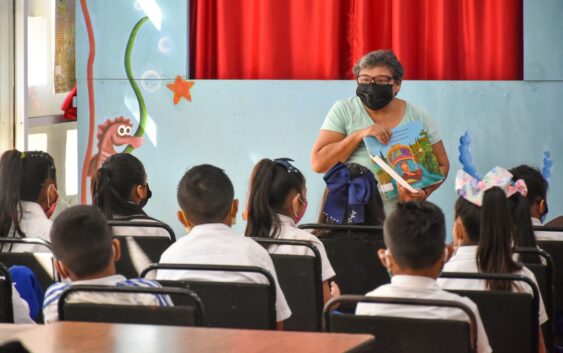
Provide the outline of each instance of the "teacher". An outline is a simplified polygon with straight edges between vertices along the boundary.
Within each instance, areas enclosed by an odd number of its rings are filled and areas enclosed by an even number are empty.
[[[439,165],[440,173],[446,178],[449,170],[449,161],[437,125],[428,113],[403,100],[396,97],[400,90],[403,76],[403,67],[391,50],[379,50],[371,52],[360,58],[353,68],[353,72],[357,82],[356,96],[337,101],[330,110],[325,119],[311,153],[312,166],[314,171],[320,173],[326,172],[337,162],[354,162],[373,169],[373,163],[363,142],[363,138],[371,135],[378,139],[381,143],[386,145],[391,137],[391,129],[404,124],[415,121],[420,121],[428,136]],[[412,194],[406,189],[399,186],[399,198],[404,201],[425,199],[442,184],[436,184]],[[395,201],[385,202],[386,211],[390,210]]]

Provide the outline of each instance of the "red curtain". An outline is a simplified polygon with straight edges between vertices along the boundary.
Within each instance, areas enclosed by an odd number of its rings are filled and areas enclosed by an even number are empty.
[[[190,45],[191,77],[199,79],[352,79],[351,69],[356,60],[369,51],[379,49],[393,49],[405,68],[405,79],[436,80],[521,80],[523,76],[523,0],[257,0],[191,0]]]

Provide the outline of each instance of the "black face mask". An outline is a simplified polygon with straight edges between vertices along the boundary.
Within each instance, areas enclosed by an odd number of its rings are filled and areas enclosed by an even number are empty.
[[[152,196],[152,192],[150,188],[148,182],[146,186],[147,188],[147,197],[140,201],[139,208],[144,208],[148,201]]]
[[[358,85],[356,91],[357,96],[359,97],[365,106],[372,110],[377,110],[382,108],[386,106],[390,103],[393,98],[393,85],[389,84],[385,85],[369,84],[370,85]]]

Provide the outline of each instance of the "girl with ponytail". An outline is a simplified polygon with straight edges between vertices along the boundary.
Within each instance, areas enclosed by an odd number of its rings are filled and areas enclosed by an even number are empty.
[[[521,181],[513,183],[511,173],[501,168],[497,167],[491,170],[480,182],[463,171],[459,171],[456,178],[456,190],[459,196],[455,206],[455,216],[453,232],[454,242],[457,251],[444,266],[443,272],[473,272],[522,275],[527,277],[537,284],[534,274],[527,268],[514,260],[513,247],[516,231],[513,221],[513,215],[510,198],[523,196],[515,194],[525,193],[525,184]],[[438,279],[439,286],[446,289],[483,290],[511,291],[526,292],[532,294],[532,289],[524,284],[490,280]],[[539,321],[540,325],[548,320],[543,301],[540,295]],[[541,328],[539,334],[539,352],[546,352]]]
[[[291,164],[293,160],[286,158],[274,159],[276,160],[262,159],[255,167],[252,174],[247,205],[247,226],[245,232],[245,236],[309,241],[317,247],[321,256],[321,268],[323,284],[323,294],[325,302],[333,296],[339,295],[339,290],[335,281],[329,286],[329,280],[336,276],[329,261],[323,245],[318,238],[304,230],[299,229],[296,225],[304,215],[307,206],[305,178],[301,172]],[[268,248],[269,253],[299,255],[313,255],[311,251],[303,247],[283,245],[273,245]]]
[[[22,152],[15,150],[9,150],[4,153],[0,159],[0,236],[9,237],[36,237],[50,242],[49,234],[52,224],[50,218],[54,211],[59,198],[56,180],[56,171],[53,158],[47,153],[38,151]],[[10,250],[17,251],[20,246],[27,251],[35,251],[27,245],[18,245],[2,251]],[[37,251],[46,251],[44,247],[37,246]]]

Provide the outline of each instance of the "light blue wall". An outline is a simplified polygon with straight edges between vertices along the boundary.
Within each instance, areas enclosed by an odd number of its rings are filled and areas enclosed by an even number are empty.
[[[309,153],[325,115],[335,101],[354,94],[355,84],[348,81],[248,81],[226,80],[196,81],[191,91],[193,99],[191,103],[183,100],[177,105],[172,104],[172,93],[165,87],[171,80],[144,80],[141,85],[148,110],[156,128],[149,128],[147,135],[155,135],[156,139],[145,138],[145,144],[133,153],[145,163],[153,196],[146,209],[148,213],[169,223],[181,234],[181,227],[174,217],[176,209],[175,188],[182,174],[191,166],[203,163],[210,163],[224,168],[233,181],[237,196],[244,203],[249,178],[254,162],[263,157],[291,157],[305,174],[308,182],[310,207],[303,222],[314,221],[319,210],[319,202],[324,185],[321,177],[310,170]],[[522,162],[540,166],[544,149],[552,151],[555,163],[553,179],[562,179],[563,147],[561,113],[563,109],[563,81],[537,82],[405,81],[399,96],[426,109],[434,116],[441,130],[452,167],[448,181],[430,198],[445,210],[450,229],[454,200],[453,177],[459,168],[457,147],[459,136],[468,129],[473,135],[474,160],[482,173],[496,165],[511,167]],[[91,13],[96,26],[99,17],[104,17],[104,29],[96,29],[98,48],[95,70],[97,124],[120,114],[133,119],[138,114],[134,94],[125,77],[122,63],[125,45],[132,26],[144,14],[134,9],[133,1],[122,1],[110,12],[106,11],[109,0],[91,2]],[[187,58],[187,35],[166,28],[186,28],[187,9],[173,11],[173,7],[166,7],[162,30],[166,30],[178,51],[173,56],[160,52],[155,44],[162,35],[148,23],[139,32],[133,55],[133,70],[136,77],[141,77],[146,70],[155,70],[161,77],[172,78],[177,74],[185,75]],[[87,126],[88,108],[84,74],[79,72],[79,157],[84,155],[88,130]],[[78,71],[85,69],[87,46],[80,9],[77,20]],[[551,216],[563,214],[563,204],[556,202],[563,197],[563,187],[554,182],[549,192]],[[239,216],[237,228],[241,230],[245,227]],[[179,1],[158,1],[164,6]]]
[[[563,80],[563,1],[559,0],[524,0],[524,80]]]

